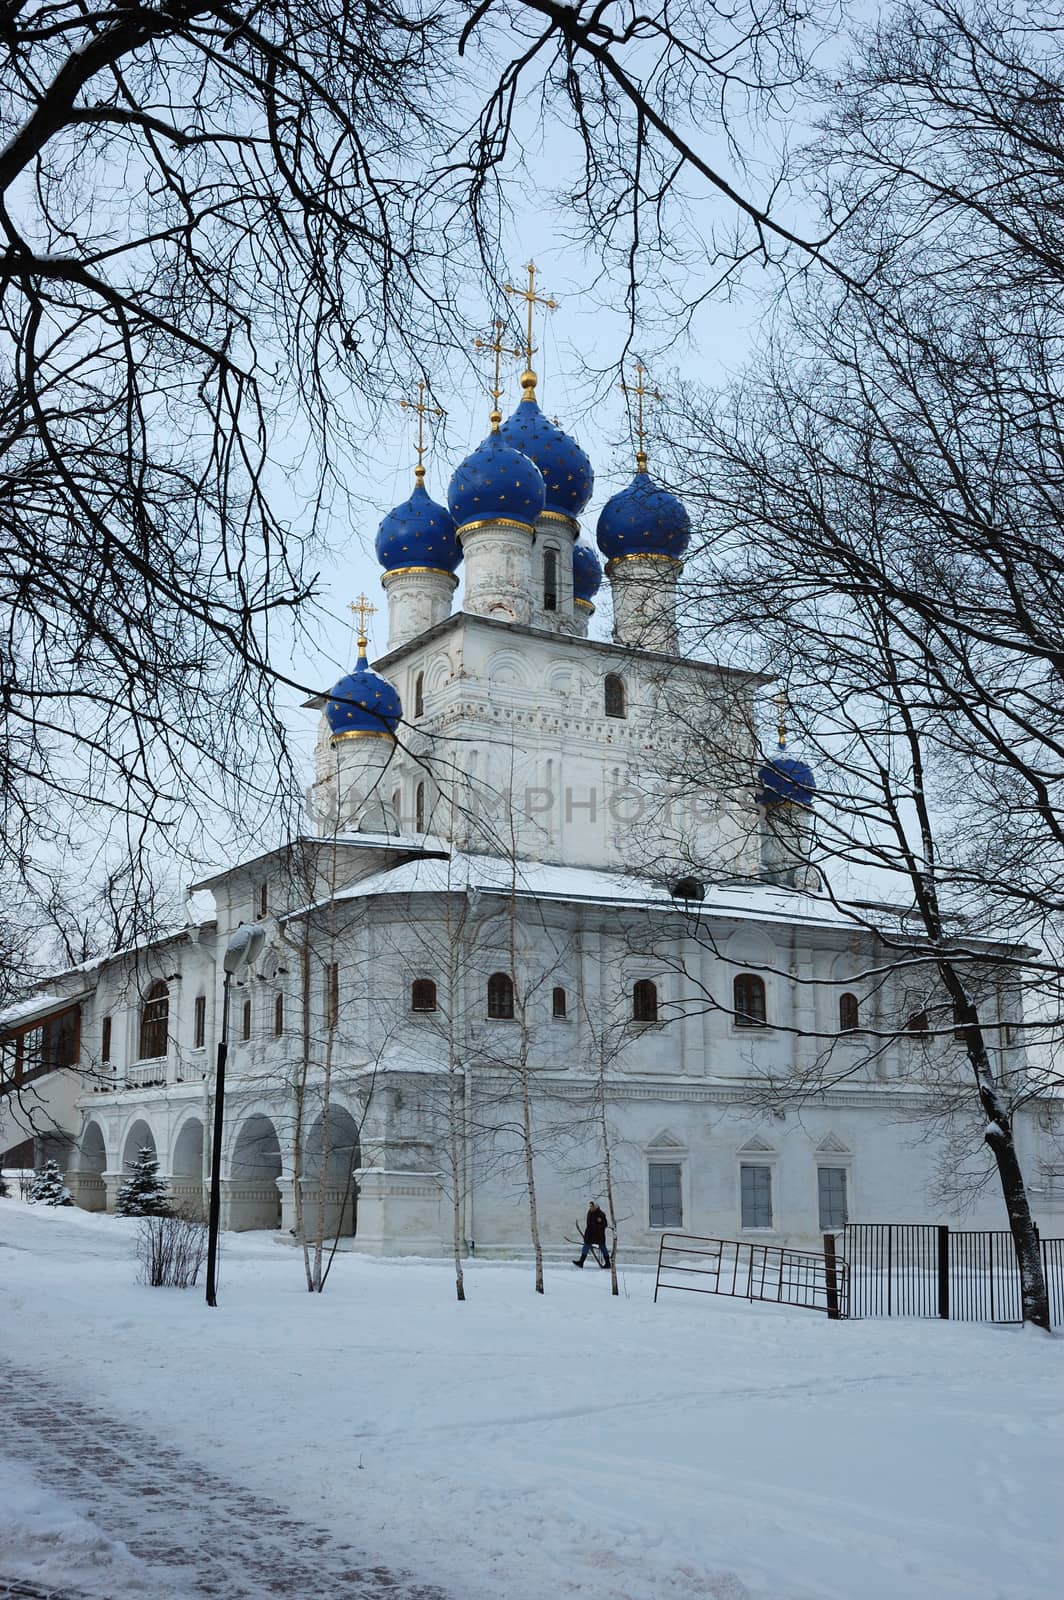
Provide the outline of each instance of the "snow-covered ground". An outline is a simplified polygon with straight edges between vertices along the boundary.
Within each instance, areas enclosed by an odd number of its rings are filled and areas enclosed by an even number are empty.
[[[675,1293],[652,1305],[653,1275],[627,1271],[620,1300],[611,1300],[606,1272],[550,1269],[545,1298],[534,1296],[529,1267],[478,1263],[468,1270],[468,1303],[458,1306],[446,1264],[338,1259],[324,1297],[305,1293],[298,1254],[271,1235],[226,1236],[219,1310],[207,1311],[200,1292],[152,1290],[135,1283],[132,1222],[0,1201],[0,1313],[4,1361],[35,1370],[66,1394],[170,1444],[193,1462],[335,1535],[374,1561],[439,1586],[460,1600],[963,1600],[1045,1600],[1061,1591],[1064,1340],[1017,1329],[916,1322],[830,1323],[815,1314]],[[0,1577],[43,1570],[52,1583],[65,1558],[80,1593],[140,1594],[152,1588],[128,1551],[7,1461],[1,1485]]]

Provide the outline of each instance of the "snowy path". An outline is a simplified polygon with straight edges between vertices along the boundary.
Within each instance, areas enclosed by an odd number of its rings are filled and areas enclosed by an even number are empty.
[[[300,1600],[429,1595],[437,1585],[455,1600],[1058,1600],[1064,1550],[1060,1509],[1064,1494],[1064,1339],[1013,1329],[937,1323],[830,1323],[809,1313],[681,1294],[652,1303],[653,1275],[625,1269],[620,1299],[610,1300],[608,1274],[549,1268],[546,1297],[533,1295],[529,1265],[469,1263],[466,1304],[456,1304],[446,1263],[339,1258],[325,1296],[307,1295],[298,1254],[273,1235],[226,1235],[219,1310],[206,1311],[201,1294],[143,1288],[135,1282],[134,1225],[122,1219],[0,1203],[0,1349],[32,1377],[11,1402],[26,1409],[27,1448],[0,1433],[0,1573],[56,1586],[61,1600],[196,1600],[203,1596],[285,1596],[293,1565],[304,1565]],[[163,1495],[136,1494],[145,1459],[164,1446]],[[205,1554],[230,1544],[250,1568],[239,1590],[236,1562],[224,1565],[224,1588]],[[87,1457],[65,1438],[66,1419],[105,1454]],[[176,1580],[152,1542],[191,1556]],[[390,1588],[352,1548],[408,1578]],[[6,1536],[13,1523],[41,1560],[30,1566]]]
[[[0,1373],[0,1438],[19,1463],[129,1552],[139,1570],[131,1582],[154,1600],[330,1600],[446,1600],[440,1589],[403,1581],[324,1532],[285,1514],[278,1506],[203,1469],[139,1429],[114,1420],[43,1382],[39,1374],[8,1367]],[[59,1596],[61,1591],[17,1580],[6,1583],[0,1572],[0,1596]]]

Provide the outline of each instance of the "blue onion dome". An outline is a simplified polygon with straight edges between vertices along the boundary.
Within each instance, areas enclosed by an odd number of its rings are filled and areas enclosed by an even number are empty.
[[[588,545],[577,542],[573,548],[573,599],[590,606],[602,583],[602,571],[600,562],[594,550]]]
[[[502,425],[501,433],[506,442],[535,462],[543,477],[546,489],[545,512],[574,520],[589,502],[594,482],[593,471],[588,456],[574,440],[543,414],[535,398],[534,391],[526,386],[526,392],[511,417]]]
[[[608,559],[647,555],[681,558],[689,542],[691,531],[688,513],[676,497],[655,483],[641,464],[631,483],[608,501],[597,521],[597,546]]]
[[[391,684],[370,669],[366,655],[366,639],[359,638],[359,657],[352,672],[345,676],[331,691],[325,707],[325,715],[330,727],[333,741],[351,737],[393,737],[402,717],[402,708],[399,694]]]
[[[536,520],[543,512],[546,496],[544,480],[539,468],[531,459],[505,440],[493,420],[493,431],[457,469],[449,486],[448,501],[451,514],[459,531],[488,520],[502,520],[519,524],[533,531]]]
[[[378,560],[387,572],[406,567],[420,567],[453,573],[462,560],[462,552],[456,536],[455,523],[447,509],[430,498],[420,475],[411,496],[387,514],[380,524],[375,547]]]
[[[788,755],[782,750],[763,764],[758,772],[758,791],[756,797],[758,803],[767,807],[788,804],[810,807],[813,803],[816,791],[815,777],[811,767],[800,759]]]

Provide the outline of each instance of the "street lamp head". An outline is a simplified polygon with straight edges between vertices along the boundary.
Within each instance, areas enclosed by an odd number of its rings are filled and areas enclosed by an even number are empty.
[[[243,968],[253,965],[261,952],[265,939],[265,930],[259,924],[241,924],[230,936],[223,957],[223,968],[225,973],[231,976]]]

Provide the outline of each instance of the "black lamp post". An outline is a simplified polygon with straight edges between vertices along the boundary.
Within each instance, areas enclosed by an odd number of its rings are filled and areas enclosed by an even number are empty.
[[[220,1174],[222,1151],[224,1111],[225,1071],[227,1054],[228,1018],[230,983],[235,973],[252,965],[260,953],[265,937],[265,930],[257,924],[241,924],[230,937],[223,958],[224,979],[221,1030],[217,1046],[208,1231],[206,1302],[209,1307],[217,1307],[216,1282],[220,1203]]]

